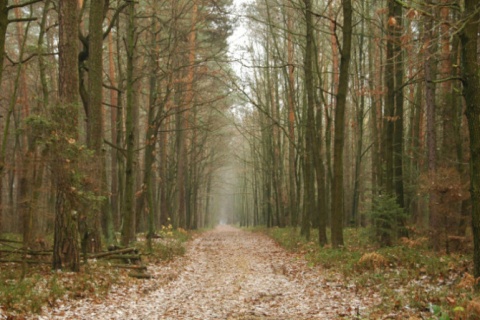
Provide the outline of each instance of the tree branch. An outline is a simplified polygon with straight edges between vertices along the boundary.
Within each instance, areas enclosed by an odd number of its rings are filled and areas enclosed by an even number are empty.
[[[105,39],[108,35],[113,27],[121,11],[129,5],[129,2],[125,2],[125,3],[118,7],[110,21],[110,22],[106,30],[103,34],[103,39]]]
[[[451,81],[463,81],[463,78],[461,77],[446,77],[448,78],[436,79],[431,82],[436,84],[439,83],[441,83]]]
[[[16,22],[28,22],[35,21],[38,19],[35,17],[31,17],[33,18],[20,18],[10,19],[8,20],[8,24]]]
[[[114,149],[118,151],[125,157],[126,157],[126,149],[120,147],[116,145],[105,139],[104,138],[104,143],[108,145]]]
[[[40,2],[44,1],[42,0],[31,0],[31,1],[24,2],[26,3],[13,4],[7,7],[7,10],[16,9],[14,8],[19,8],[34,4]]]
[[[104,88],[116,91],[120,93],[121,93],[124,91],[120,89],[120,88],[106,84],[104,82],[103,86]]]
[[[19,64],[23,64],[27,62],[33,58],[39,55],[37,54],[33,54],[21,61],[16,62],[11,59],[6,53],[5,56],[10,63],[14,66]]]

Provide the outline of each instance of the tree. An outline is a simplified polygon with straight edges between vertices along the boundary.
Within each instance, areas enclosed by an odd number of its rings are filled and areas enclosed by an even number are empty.
[[[393,172],[395,192],[397,201],[400,207],[404,208],[404,190],[403,167],[403,158],[404,154],[403,150],[404,114],[404,84],[403,43],[403,17],[402,6],[396,2],[393,1],[394,5],[393,11],[396,21],[393,34],[394,38],[393,42],[393,46],[395,77],[395,84],[394,91],[389,94],[394,94],[394,103],[395,107],[394,116],[393,147],[393,158],[394,172]],[[398,221],[399,225],[403,225],[405,223],[399,216]]]
[[[103,100],[103,25],[105,6],[105,0],[97,0],[90,3],[88,47],[88,90],[87,137],[87,146],[95,153],[95,160],[92,164],[91,183],[92,192],[100,196],[106,194],[105,158],[102,146],[104,137]],[[100,221],[105,202],[104,199],[91,204],[89,210],[86,210],[85,223],[83,227],[82,242],[82,250],[86,253],[88,244],[89,250],[98,251],[101,249],[101,225]],[[108,234],[109,242],[112,242],[112,234]]]
[[[79,96],[78,89],[79,85],[78,68],[78,47],[77,43],[78,29],[78,1],[60,1],[59,6],[59,77],[58,104],[53,111],[56,125],[68,118],[72,121],[56,132],[53,132],[54,154],[61,155],[68,144],[74,144],[78,138],[78,114]],[[54,166],[56,190],[55,223],[53,260],[52,269],[67,268],[73,271],[79,271],[79,258],[78,225],[76,220],[78,216],[78,210],[74,187],[72,181],[75,168],[75,159],[69,159],[64,156],[54,160]]]
[[[126,83],[126,113],[125,118],[126,140],[126,155],[125,178],[125,201],[123,215],[121,245],[126,246],[135,238],[135,232],[136,228],[135,223],[134,200],[135,173],[134,169],[135,137],[134,112],[135,105],[134,104],[134,72],[135,38],[135,2],[130,2],[127,10],[128,14],[128,18],[126,44],[127,64],[126,70],[127,74]]]
[[[343,37],[341,51],[341,56],[339,82],[337,97],[337,103],[335,111],[334,151],[333,160],[334,158],[332,192],[332,243],[333,247],[344,246],[343,233],[344,208],[343,205],[344,196],[343,165],[343,151],[344,141],[345,119],[345,111],[347,100],[349,77],[349,69],[351,53],[352,39],[352,6],[350,0],[342,0],[343,14],[343,26],[342,33]]]
[[[304,189],[305,204],[302,221],[302,233],[308,240],[310,237],[310,233],[311,217],[316,211],[315,183],[314,166],[315,138],[315,92],[313,78],[313,56],[314,40],[313,31],[312,4],[310,0],[304,0],[305,8],[306,32],[305,43],[306,43],[304,63],[305,82],[307,99],[307,111],[305,123],[305,140],[304,163]]]
[[[1,0],[0,3],[0,82],[1,82],[3,71],[4,60],[5,50],[4,52],[7,29],[9,23],[8,18],[9,9],[8,4],[9,0]]]
[[[286,15],[287,23],[287,27],[286,31],[287,35],[288,69],[288,88],[287,92],[288,110],[288,164],[289,188],[288,186],[289,194],[289,206],[287,220],[287,224],[296,225],[298,220],[298,207],[296,199],[296,187],[295,146],[295,84],[294,47],[292,31],[293,33],[293,21],[294,19],[292,7],[288,5]],[[286,7],[288,4],[288,0],[287,2]]]
[[[427,142],[428,174],[430,179],[435,179],[435,175],[437,168],[437,148],[436,119],[436,110],[434,72],[435,71],[434,67],[435,63],[434,58],[435,50],[433,40],[433,16],[426,16],[425,19],[424,42],[426,49],[424,55],[424,68],[426,109],[427,125]],[[429,219],[431,231],[434,235],[432,238],[432,242],[437,251],[440,247],[440,243],[438,240],[438,234],[440,231],[440,217],[437,212],[435,204],[438,201],[435,192],[430,192],[429,197]],[[431,1],[427,1],[426,6],[432,6]]]
[[[480,24],[480,8],[478,2],[474,0],[465,0],[464,25],[460,35],[462,47],[462,71],[463,93],[466,105],[466,114],[468,121],[470,144],[470,188],[472,207],[472,231],[474,242],[474,251],[473,255],[474,269],[474,278],[480,277],[480,103],[480,66],[477,54],[478,50],[478,32]],[[480,286],[477,282],[476,289],[480,291]]]

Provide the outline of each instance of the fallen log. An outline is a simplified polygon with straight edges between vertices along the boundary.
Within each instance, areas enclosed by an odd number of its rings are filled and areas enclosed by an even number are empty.
[[[32,260],[13,259],[12,259],[0,259],[0,263],[19,263],[36,264],[51,264],[51,262],[50,261]]]
[[[150,274],[143,273],[137,272],[132,272],[128,274],[130,275],[128,276],[140,279],[150,279],[154,277]]]
[[[42,255],[44,256],[51,255],[54,253],[51,251],[36,251],[21,249],[17,249],[19,250],[0,250],[0,253],[11,254],[33,255]]]
[[[140,270],[138,271],[143,270],[143,271],[147,270],[147,267],[142,265],[126,265],[114,264],[110,266],[113,267],[124,269],[127,269]]]
[[[121,249],[113,251],[104,252],[95,254],[92,254],[88,255],[88,258],[91,259],[104,258],[112,255],[116,255],[128,253],[132,253],[132,252],[136,253],[139,251],[135,248],[124,248],[126,249]]]
[[[10,243],[23,244],[23,242],[21,241],[6,239],[0,238],[0,242],[6,243]]]
[[[140,260],[141,258],[142,257],[138,254],[118,254],[114,255],[111,255],[104,258],[109,259],[115,259],[132,260]]]

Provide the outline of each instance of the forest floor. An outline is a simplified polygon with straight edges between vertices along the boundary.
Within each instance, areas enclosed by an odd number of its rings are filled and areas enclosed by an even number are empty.
[[[54,309],[44,309],[41,315],[37,315],[34,319],[299,319],[368,319],[367,310],[382,300],[378,295],[360,295],[354,286],[345,285],[341,275],[333,270],[327,271],[309,265],[303,257],[286,251],[264,234],[244,231],[228,226],[220,226],[214,229],[201,234],[188,243],[186,254],[166,264],[149,265],[148,269],[153,278],[149,280],[134,280],[130,283],[112,287],[110,293],[101,299],[90,298],[57,302]]]
[[[139,233],[135,247],[142,253],[141,266],[147,266],[146,279],[132,278],[131,265],[118,265],[126,258],[104,259],[91,258],[81,268],[81,272],[52,271],[48,259],[39,264],[21,265],[12,262],[0,264],[0,319],[36,320],[57,319],[234,319],[242,320],[279,319],[356,319],[461,320],[480,319],[480,295],[474,292],[475,279],[471,276],[473,266],[470,251],[447,254],[441,251],[432,251],[422,234],[413,230],[411,239],[401,239],[392,247],[381,247],[371,241],[371,230],[363,228],[349,228],[345,230],[346,240],[345,247],[334,249],[329,246],[320,247],[316,241],[319,233],[313,230],[309,241],[300,235],[298,228],[253,228],[246,230],[225,226],[202,232],[187,232],[181,229],[173,230],[170,226],[159,231],[150,251],[145,246],[145,237]]]

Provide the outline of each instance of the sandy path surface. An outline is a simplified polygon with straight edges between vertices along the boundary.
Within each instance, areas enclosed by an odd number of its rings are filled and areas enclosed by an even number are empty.
[[[344,285],[334,273],[326,274],[315,268],[309,267],[301,257],[288,253],[264,235],[242,231],[228,226],[220,226],[213,230],[205,233],[189,243],[186,255],[165,266],[149,266],[149,272],[154,275],[154,279],[134,282],[131,286],[115,287],[104,301],[83,300],[69,304],[62,305],[39,319],[296,319],[353,319],[359,314],[365,316],[364,310],[374,299],[357,295],[353,286]]]

